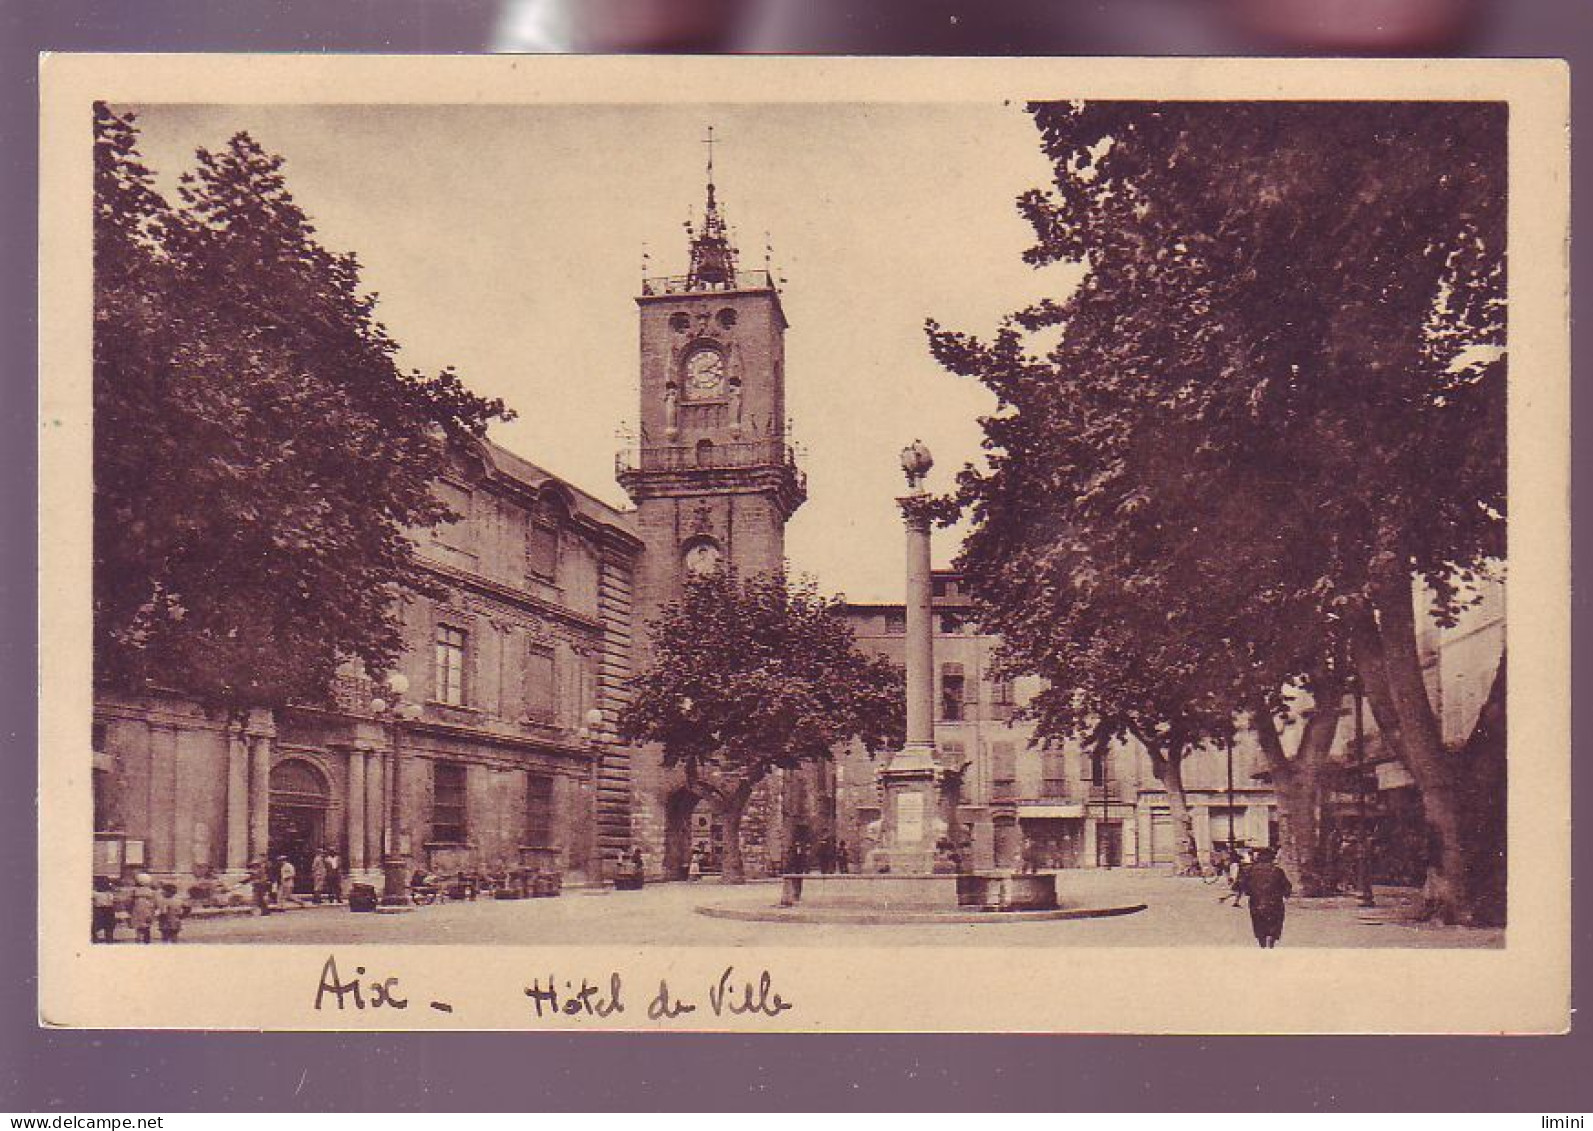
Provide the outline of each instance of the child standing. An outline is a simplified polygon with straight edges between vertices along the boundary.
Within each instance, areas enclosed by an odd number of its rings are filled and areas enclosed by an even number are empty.
[[[151,932],[156,913],[157,896],[150,876],[146,873],[138,873],[131,894],[129,908],[129,923],[139,941],[147,944],[151,942]]]
[[[92,931],[93,942],[113,943],[117,924],[117,914],[115,886],[110,876],[97,876],[94,881]]]
[[[162,886],[161,893],[156,905],[156,917],[163,942],[176,943],[182,926],[182,921],[188,910],[186,899],[178,894],[177,885],[168,883]]]

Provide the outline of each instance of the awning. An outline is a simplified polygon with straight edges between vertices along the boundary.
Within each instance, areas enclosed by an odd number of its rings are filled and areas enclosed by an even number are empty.
[[[1085,817],[1085,806],[1081,803],[1070,803],[1068,804],[1034,805],[1020,806],[1015,813],[1020,820],[1031,819],[1077,819]]]

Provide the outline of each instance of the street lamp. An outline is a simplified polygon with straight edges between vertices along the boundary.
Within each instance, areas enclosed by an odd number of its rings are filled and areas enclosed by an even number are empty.
[[[594,707],[586,712],[583,717],[583,725],[577,732],[577,739],[584,743],[595,742],[596,738],[596,732],[603,722],[604,718],[603,712],[599,709]]]
[[[601,750],[598,743],[598,731],[605,719],[601,709],[594,707],[584,712],[582,725],[576,732],[577,740],[595,751],[587,778],[582,780],[580,784],[583,795],[588,795],[592,800],[583,799],[582,805],[583,811],[595,804],[600,776]],[[599,879],[604,878],[602,874],[603,862],[595,842],[589,841],[581,847],[589,868],[596,867]],[[591,828],[596,828],[597,814],[594,810],[586,813],[591,821]]]
[[[398,811],[401,795],[398,782],[400,762],[399,745],[399,726],[401,722],[414,722],[424,713],[421,704],[404,699],[411,687],[408,678],[396,670],[388,675],[385,686],[392,699],[376,696],[368,703],[372,714],[382,721],[388,734],[387,769],[383,776],[383,828],[382,833],[383,903],[388,904],[402,904],[408,900],[407,863],[397,844]]]

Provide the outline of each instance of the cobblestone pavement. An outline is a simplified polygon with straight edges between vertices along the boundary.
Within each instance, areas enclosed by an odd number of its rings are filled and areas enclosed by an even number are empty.
[[[1195,946],[1255,946],[1246,911],[1218,901],[1225,887],[1147,870],[1060,872],[1058,892],[1066,903],[1093,906],[1145,903],[1148,910],[1132,915],[1099,919],[1020,923],[878,926],[747,922],[715,919],[694,913],[697,905],[768,906],[777,902],[779,888],[771,882],[728,888],[711,881],[652,885],[640,892],[568,892],[556,899],[446,903],[394,914],[352,914],[341,908],[309,908],[266,917],[236,916],[190,921],[183,934],[183,943],[366,943],[506,945],[697,945],[710,946],[962,945],[1038,947]],[[1351,897],[1291,901],[1281,947],[1502,947],[1504,931],[1416,924],[1404,920],[1404,908],[1413,892],[1380,888],[1378,910],[1363,915]]]

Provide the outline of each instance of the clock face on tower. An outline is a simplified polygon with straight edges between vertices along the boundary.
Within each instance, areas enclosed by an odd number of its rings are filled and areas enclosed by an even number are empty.
[[[724,367],[724,358],[720,351],[711,347],[701,347],[687,357],[684,367],[684,383],[689,396],[700,398],[720,395],[723,391],[725,378]]]
[[[699,577],[711,574],[719,568],[722,556],[718,546],[710,542],[699,542],[688,549],[684,556],[684,565],[689,574]]]

